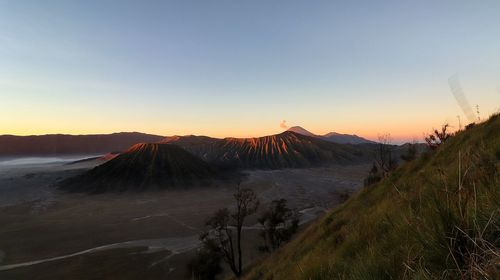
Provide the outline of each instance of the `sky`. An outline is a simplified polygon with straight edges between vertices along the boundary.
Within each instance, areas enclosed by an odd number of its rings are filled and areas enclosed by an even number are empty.
[[[317,134],[333,131],[358,135],[371,139],[388,132],[395,141],[421,140],[425,133],[447,122],[457,129],[459,115],[464,123],[465,117],[450,90],[448,79],[456,74],[470,104],[483,119],[500,109],[500,1],[405,1],[352,1],[186,0],[144,1],[0,0],[0,134],[26,135],[59,133],[84,134],[136,131],[162,135],[180,135],[193,134],[217,137],[245,137],[269,135],[284,131],[280,125],[284,119],[288,126],[300,125]]]

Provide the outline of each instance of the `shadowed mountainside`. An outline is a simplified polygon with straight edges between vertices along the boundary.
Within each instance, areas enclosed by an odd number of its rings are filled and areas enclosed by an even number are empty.
[[[124,151],[129,147],[137,143],[150,142],[156,142],[162,140],[164,136],[153,135],[135,132],[120,132],[122,133],[87,135],[65,135],[61,134],[32,136],[24,136],[0,135],[0,156],[42,155],[63,154],[89,154],[106,153],[118,151]]]
[[[140,143],[133,146],[124,153],[109,161],[79,176],[64,181],[60,184],[60,188],[71,191],[98,193],[108,191],[142,190],[149,189],[160,189],[210,183],[211,179],[217,178],[219,174],[217,170],[204,161],[175,145],[165,144],[144,144]]]
[[[294,132],[287,131],[280,134],[255,138],[234,138],[216,139],[207,137],[199,136],[170,137],[165,139],[164,142],[178,145],[190,152],[200,157],[208,162],[221,166],[231,166],[241,168],[273,169],[288,168],[300,168],[318,166],[327,164],[352,163],[357,163],[361,161],[366,161],[367,156],[363,149],[358,149],[350,145],[340,145],[335,143],[331,143],[318,138],[305,136]]]

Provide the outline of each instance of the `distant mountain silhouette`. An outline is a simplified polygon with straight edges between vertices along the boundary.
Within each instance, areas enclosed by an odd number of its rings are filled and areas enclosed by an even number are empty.
[[[326,140],[332,142],[338,143],[341,144],[364,144],[373,143],[371,144],[377,143],[355,135],[346,134],[342,134],[334,132],[330,132],[322,136],[321,137]]]
[[[60,134],[33,136],[24,136],[0,135],[0,156],[42,155],[59,154],[91,154],[106,153],[125,150],[133,144],[144,142],[156,142],[161,140],[165,137],[135,132],[122,132],[120,133],[88,135],[66,135]]]
[[[211,180],[218,177],[219,172],[209,164],[178,146],[169,144],[149,143],[151,144],[136,144],[126,151],[113,159],[79,176],[68,179],[59,184],[61,188],[69,191],[97,193],[112,191],[139,190],[152,189],[164,189],[168,188],[202,184],[209,184]]]
[[[342,144],[360,144],[377,143],[355,135],[343,134],[332,132],[328,133],[324,135],[317,135],[307,130],[300,126],[295,126],[288,129],[287,131],[291,131],[297,133],[307,136],[320,138],[327,141]]]
[[[287,168],[299,168],[317,166],[335,163],[350,163],[359,162],[364,157],[360,150],[348,145],[341,145],[323,140],[315,137],[310,137],[289,131],[280,134],[256,138],[232,138],[218,139],[200,136],[191,136],[171,137],[164,139],[165,142],[178,145],[195,155],[200,157],[208,162],[221,166],[231,166],[241,168],[274,169]]]
[[[169,143],[179,143],[186,148],[188,146],[190,151],[202,157],[213,157],[219,150],[220,143],[234,138],[218,139],[205,136],[177,136],[167,137],[136,132],[120,132],[122,133],[86,135],[72,135],[58,134],[27,136],[0,135],[0,156],[52,155],[57,154],[103,154],[111,152],[120,152],[124,151],[129,147],[137,143],[154,143],[158,142]],[[338,134],[333,132],[322,136],[316,135],[299,126],[295,126],[288,130],[303,135],[318,138],[335,143],[348,144],[375,143],[355,135]]]

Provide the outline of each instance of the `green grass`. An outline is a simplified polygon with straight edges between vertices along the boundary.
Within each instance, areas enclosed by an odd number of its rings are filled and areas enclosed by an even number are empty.
[[[342,205],[333,210],[319,221],[312,225],[288,245],[256,264],[246,275],[247,279],[481,279],[498,279],[500,262],[500,182],[498,172],[500,165],[500,118],[498,114],[484,123],[457,134],[435,151],[401,167],[378,184],[366,187]]]

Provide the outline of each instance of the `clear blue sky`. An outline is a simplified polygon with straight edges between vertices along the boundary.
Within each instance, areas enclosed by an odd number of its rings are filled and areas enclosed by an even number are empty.
[[[457,72],[472,105],[478,104],[483,118],[500,108],[500,1],[222,1],[50,1],[0,1],[0,134],[99,133],[122,131],[141,131],[165,135],[180,134],[204,134],[214,136],[257,136],[281,132],[279,124],[284,119],[290,125],[301,125],[317,133],[333,131],[359,134],[373,139],[379,133],[391,133],[397,139],[421,137],[422,133],[447,121],[453,123],[461,112],[450,92],[447,79]]]

